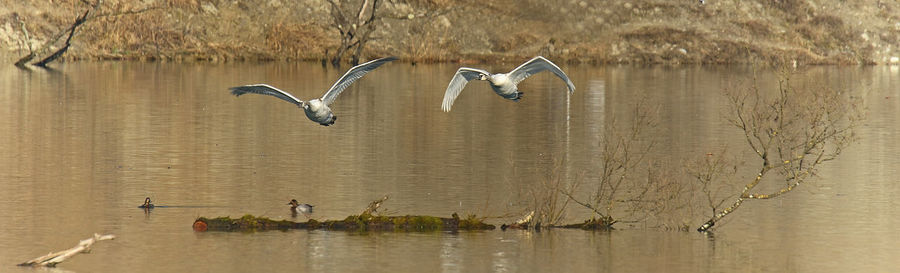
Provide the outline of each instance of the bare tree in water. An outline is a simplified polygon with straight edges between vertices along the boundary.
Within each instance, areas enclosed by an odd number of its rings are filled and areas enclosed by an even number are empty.
[[[666,169],[662,162],[652,161],[649,157],[656,144],[651,131],[657,124],[657,109],[644,98],[633,106],[633,114],[623,127],[615,117],[607,120],[600,143],[599,172],[595,178],[582,181],[576,180],[560,191],[575,203],[593,211],[594,217],[583,224],[582,228],[609,228],[614,224],[621,221],[630,222],[645,222],[648,218],[658,216],[674,208],[679,193],[683,192],[682,187]]]
[[[730,154],[726,148],[722,148],[720,151],[706,154],[702,159],[689,160],[685,167],[686,172],[694,183],[692,183],[691,198],[696,198],[696,195],[700,195],[701,202],[712,211],[710,215],[715,215],[720,212],[723,205],[730,199],[736,196],[734,192],[736,187],[732,184],[728,183],[723,183],[723,181],[732,181],[738,170],[738,165],[726,157]]]
[[[344,54],[353,49],[350,62],[353,66],[359,64],[360,56],[365,45],[368,41],[372,39],[372,34],[375,30],[376,10],[379,0],[362,0],[357,10],[350,2],[356,2],[356,1],[327,0],[331,6],[331,14],[334,21],[333,25],[339,32],[341,36],[340,42],[340,46],[335,54],[331,59],[331,64],[338,67]],[[355,16],[352,16],[351,10],[356,10]]]
[[[733,203],[721,210],[717,209],[722,203],[710,197],[710,203],[713,210],[713,216],[696,230],[702,232],[707,231],[723,218],[736,210],[747,200],[766,200],[779,197],[790,192],[816,175],[816,170],[821,164],[834,159],[855,140],[854,130],[863,118],[863,112],[860,102],[845,93],[826,88],[795,87],[791,81],[792,73],[784,69],[780,74],[777,91],[766,93],[756,85],[731,91],[727,94],[733,115],[729,119],[730,123],[742,131],[749,149],[753,151],[757,160],[758,172],[740,191]],[[712,178],[701,171],[698,179],[709,184],[713,183]],[[708,166],[717,167],[718,162],[709,162]],[[759,186],[769,184],[766,188]],[[759,188],[771,189],[765,191]]]

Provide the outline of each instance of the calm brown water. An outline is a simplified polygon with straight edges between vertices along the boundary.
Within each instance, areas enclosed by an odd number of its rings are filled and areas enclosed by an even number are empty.
[[[454,212],[496,216],[523,211],[524,190],[541,180],[559,157],[566,156],[566,172],[591,176],[604,123],[612,116],[627,115],[635,98],[644,95],[659,104],[661,117],[658,139],[666,152],[652,156],[671,160],[704,154],[726,144],[736,151],[744,148],[738,134],[721,119],[723,100],[719,90],[730,83],[747,80],[753,72],[745,67],[613,67],[563,66],[578,89],[567,101],[561,82],[550,74],[534,76],[519,86],[527,95],[517,104],[499,98],[482,82],[472,82],[448,114],[440,111],[440,100],[456,65],[387,64],[347,89],[332,107],[340,118],[334,126],[324,128],[308,120],[297,107],[270,97],[251,95],[235,98],[226,91],[230,86],[266,82],[306,99],[320,96],[343,71],[322,68],[317,64],[207,64],[79,63],[58,65],[56,71],[21,71],[9,65],[0,66],[0,241],[0,272],[33,272],[14,264],[49,252],[71,247],[96,232],[116,234],[119,239],[97,243],[92,254],[80,255],[59,265],[60,270],[79,272],[754,272],[885,272],[900,269],[900,214],[898,210],[900,151],[900,70],[896,67],[819,67],[806,72],[820,82],[863,98],[870,117],[861,129],[861,141],[821,170],[822,178],[776,201],[748,202],[711,236],[619,224],[613,232],[557,230],[546,232],[498,231],[450,233],[367,233],[312,231],[241,233],[194,233],[190,226],[196,217],[256,215],[291,219],[286,203],[293,198],[316,205],[316,219],[336,219],[359,213],[370,201],[390,193],[386,207],[390,213],[448,216]],[[159,205],[180,206],[154,209],[149,215],[136,208],[148,195]],[[568,221],[583,220],[589,213],[573,207]],[[703,222],[703,216],[684,219],[694,227]],[[484,66],[504,72],[515,65]],[[763,86],[775,84],[771,77],[760,77]]]

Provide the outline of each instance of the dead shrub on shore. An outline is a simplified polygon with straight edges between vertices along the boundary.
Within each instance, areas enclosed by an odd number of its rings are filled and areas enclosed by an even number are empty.
[[[316,27],[309,24],[295,24],[280,22],[268,26],[265,30],[266,45],[273,51],[281,55],[290,58],[299,59],[310,56],[310,52],[320,52],[324,53],[329,41],[334,40],[329,38]],[[321,59],[328,58],[322,54]]]
[[[452,52],[458,52],[458,48],[457,41],[450,38],[446,31],[436,33],[431,25],[423,24],[415,24],[410,26],[410,38],[405,40],[404,43],[407,48],[408,55],[408,59],[413,62],[424,62],[426,63],[447,61],[459,58]],[[420,20],[432,20],[430,18]]]
[[[158,11],[130,16],[112,16],[99,19],[97,24],[91,25],[88,30],[94,38],[92,46],[111,54],[104,56],[96,56],[102,58],[125,58],[133,55],[137,52],[153,53],[151,57],[158,58],[172,57],[173,53],[170,49],[179,48],[183,51],[189,51],[192,47],[189,38],[176,30],[164,20],[164,15]],[[104,35],[96,35],[101,33]]]

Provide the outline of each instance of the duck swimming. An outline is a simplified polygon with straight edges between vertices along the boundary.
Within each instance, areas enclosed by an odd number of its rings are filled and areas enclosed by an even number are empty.
[[[310,216],[308,215],[313,213],[313,207],[315,206],[308,204],[300,204],[296,199],[292,199],[287,205],[291,205],[291,210],[293,217],[294,215],[295,218],[298,213],[304,214],[303,215],[308,217]]]
[[[138,208],[151,209],[155,207],[155,206],[152,202],[150,198],[148,196],[145,200],[145,202]]]
[[[240,96],[247,93],[252,93],[273,96],[294,104],[302,108],[309,119],[324,126],[328,126],[334,124],[336,117],[329,107],[341,92],[354,82],[362,77],[367,73],[390,61],[398,60],[396,57],[386,57],[367,62],[356,66],[347,71],[342,77],[337,80],[334,84],[321,98],[304,101],[298,99],[289,93],[276,88],[267,84],[256,84],[234,87],[230,88],[232,94],[236,96]]]
[[[543,71],[548,70],[552,72],[566,83],[569,92],[575,92],[575,86],[563,71],[552,62],[541,56],[537,56],[514,69],[508,73],[501,73],[493,74],[487,71],[479,69],[463,67],[458,69],[451,81],[445,93],[442,104],[442,110],[446,112],[450,111],[452,105],[461,92],[469,81],[474,80],[488,81],[491,87],[497,94],[506,99],[517,101],[522,97],[523,92],[518,90],[517,84],[530,76]]]

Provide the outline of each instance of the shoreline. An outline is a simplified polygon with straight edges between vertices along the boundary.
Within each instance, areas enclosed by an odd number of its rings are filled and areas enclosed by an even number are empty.
[[[467,1],[429,0],[381,1],[373,40],[369,41],[361,57],[367,59],[383,56],[395,56],[410,63],[465,63],[516,62],[539,55],[560,63],[577,64],[635,64],[654,65],[759,64],[836,65],[900,64],[900,12],[900,2],[865,0],[849,3],[840,0],[742,1],[708,1],[703,6],[694,1],[612,0],[601,3],[565,0],[492,0],[475,7]],[[61,59],[68,61],[105,60],[199,62],[264,61],[318,61],[341,44],[327,2],[318,0],[253,0],[230,2],[195,0],[174,0],[150,3],[107,0],[99,9],[100,16],[85,23],[77,30],[70,49]],[[11,63],[25,55],[28,47],[36,48],[71,23],[73,15],[82,13],[88,6],[79,0],[59,0],[53,3],[0,0],[0,49]]]

